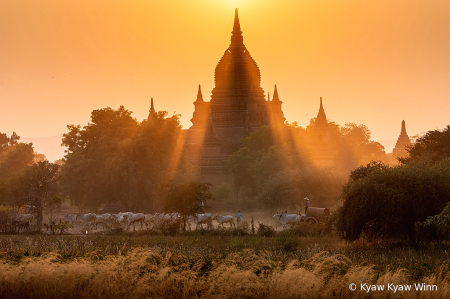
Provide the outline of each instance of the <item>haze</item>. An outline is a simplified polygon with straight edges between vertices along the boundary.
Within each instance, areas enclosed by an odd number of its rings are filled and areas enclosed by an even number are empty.
[[[319,97],[323,97],[327,118],[341,125],[351,122],[366,125],[372,132],[373,140],[397,140],[403,118],[410,136],[429,130],[440,129],[449,124],[450,99],[450,1],[321,1],[253,0],[231,1],[222,0],[156,1],[30,1],[4,0],[0,3],[0,132],[11,134],[14,130],[21,136],[31,138],[53,136],[67,132],[66,124],[87,125],[92,110],[109,106],[116,109],[123,104],[138,119],[146,119],[153,96],[156,109],[179,113],[183,127],[189,128],[199,83],[205,99],[209,101],[214,82],[214,68],[230,42],[235,7],[238,8],[245,45],[260,68],[263,89],[271,94],[276,83],[287,121],[306,126],[318,113]]]

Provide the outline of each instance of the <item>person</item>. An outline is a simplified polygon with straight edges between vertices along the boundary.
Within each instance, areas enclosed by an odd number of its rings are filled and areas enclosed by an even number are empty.
[[[305,216],[306,214],[307,210],[310,206],[310,201],[308,197],[303,198],[305,199],[304,203],[303,203],[305,207]]]
[[[241,215],[241,210],[238,210],[237,219],[237,226],[240,227],[241,223],[242,213]]]

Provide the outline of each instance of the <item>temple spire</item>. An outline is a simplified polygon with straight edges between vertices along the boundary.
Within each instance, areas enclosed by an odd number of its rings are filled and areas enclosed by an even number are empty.
[[[322,97],[320,97],[320,105],[318,114],[316,120],[316,124],[325,124],[326,126],[327,122],[328,124],[325,112],[323,106],[322,101]]]
[[[278,94],[276,84],[275,87],[273,95],[273,100],[271,101],[280,101]]]
[[[400,153],[405,152],[407,147],[411,145],[411,143],[408,135],[406,131],[405,121],[403,119],[402,121],[402,125],[400,134],[395,146],[393,150],[393,153],[394,157],[397,157]]]
[[[238,11],[236,7],[235,12],[235,16],[234,23],[231,40],[231,46],[243,46],[243,38],[238,16]]]
[[[153,98],[151,98],[151,106],[149,112],[148,119],[149,121],[153,119],[154,115],[156,115],[156,112],[154,108]]]
[[[201,85],[199,84],[198,92],[196,102],[203,102],[203,99],[201,89]]]

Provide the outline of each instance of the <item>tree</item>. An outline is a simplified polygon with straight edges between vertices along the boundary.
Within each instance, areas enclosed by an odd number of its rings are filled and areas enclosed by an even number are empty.
[[[44,208],[48,205],[53,205],[59,194],[59,166],[45,160],[45,161],[25,167],[24,171],[9,182],[9,194],[16,206],[30,206],[34,208],[36,212],[38,229],[40,230],[42,226],[43,214]]]
[[[232,192],[232,188],[227,183],[223,183],[220,185],[215,187],[213,191],[213,196],[214,200],[216,200],[220,202],[224,202],[230,199]]]
[[[5,133],[0,133],[0,202],[5,203],[8,201],[8,183],[11,179],[22,171],[27,165],[31,165],[33,163],[34,151],[31,143],[17,143],[20,138],[15,132],[9,138]]]
[[[61,176],[63,193],[69,197],[73,203],[84,209],[95,210],[108,203],[122,203],[129,211],[145,211],[152,212],[156,200],[161,197],[161,184],[169,180],[174,170],[185,163],[180,156],[181,151],[178,142],[178,138],[181,128],[178,114],[167,118],[167,112],[161,111],[150,121],[146,120],[139,122],[131,116],[131,112],[122,106],[116,110],[108,108],[93,111],[91,115],[91,122],[85,127],[68,125],[69,132],[63,135],[62,144],[68,147],[64,163],[61,168]]]
[[[343,200],[343,204],[338,213],[337,228],[346,240],[353,241],[359,238],[363,235],[371,239],[398,238],[408,237],[411,244],[416,244],[416,238],[415,223],[424,221],[428,216],[435,215],[441,211],[450,197],[450,158],[432,167],[425,168],[407,165],[403,165],[390,168],[384,165],[373,163],[360,167],[351,173],[349,182],[344,186],[341,196]]]
[[[296,168],[298,169],[286,170],[278,173],[265,184],[261,187],[261,191],[258,197],[260,201],[262,201],[266,207],[275,208],[281,208],[288,207],[297,211],[301,209],[301,204],[306,196],[310,198],[314,206],[323,207],[330,207],[334,205],[342,187],[341,178],[328,169],[304,168]]]
[[[169,213],[173,212],[177,212],[182,216],[183,222],[183,231],[186,231],[186,225],[189,216],[194,216],[198,213],[204,213],[207,204],[213,197],[210,190],[211,184],[198,181],[194,181],[178,184],[174,181],[171,181],[168,185],[167,193],[164,204],[164,211]]]
[[[264,198],[266,203],[271,203],[272,194],[276,195],[276,190],[280,188],[291,194],[287,197],[292,198],[292,192],[287,190],[288,184],[284,184],[280,179],[286,179],[293,185],[299,186],[300,182],[294,183],[286,174],[292,173],[321,180],[322,176],[314,170],[315,166],[314,155],[321,152],[323,147],[333,161],[333,171],[340,175],[347,174],[353,169],[360,165],[368,163],[373,160],[385,159],[385,154],[383,146],[377,142],[370,140],[371,132],[366,126],[349,123],[342,127],[333,122],[328,122],[327,133],[328,137],[324,140],[318,137],[319,131],[324,129],[317,127],[313,119],[306,130],[294,124],[288,124],[276,126],[263,126],[254,131],[246,138],[242,139],[240,149],[229,157],[228,165],[234,177],[234,189],[238,191],[243,190],[244,196]],[[269,181],[274,190],[265,189],[263,197],[261,186],[267,186]],[[313,172],[309,176],[306,172]]]
[[[422,234],[426,234],[426,239],[431,239],[436,238],[440,240],[448,240],[450,237],[450,201],[445,207],[439,214],[432,216],[428,217],[425,222],[421,223]]]
[[[364,125],[357,125],[353,123],[347,123],[344,127],[339,127],[338,130],[334,130],[333,143],[337,153],[337,167],[342,173],[347,173],[359,166],[370,163],[370,161],[385,160],[385,153],[384,148],[380,143],[370,140],[371,136],[371,131]]]
[[[10,178],[21,171],[28,165],[33,163],[34,156],[34,152],[33,147],[31,143],[17,143],[20,137],[14,132],[9,139],[4,133],[0,133],[0,181]]]
[[[407,164],[410,165],[414,164],[429,165],[433,165],[446,158],[450,157],[450,126],[448,126],[441,131],[439,130],[429,131],[422,137],[418,138],[414,144],[410,146],[407,150],[408,156],[397,159],[403,164]]]
[[[246,195],[256,197],[261,190],[261,186],[267,183],[271,177],[275,176],[278,172],[299,167],[308,167],[312,165],[311,161],[301,138],[305,133],[304,129],[295,125],[263,126],[254,131],[247,137],[241,140],[241,146],[239,150],[231,155],[227,164],[231,171],[234,177],[234,187],[235,191],[244,190]]]

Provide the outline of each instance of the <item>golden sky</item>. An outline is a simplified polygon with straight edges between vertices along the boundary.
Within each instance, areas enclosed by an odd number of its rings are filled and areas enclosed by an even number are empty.
[[[124,105],[138,119],[147,118],[151,97],[155,98],[155,109],[179,113],[184,128],[190,127],[198,85],[202,85],[204,99],[209,101],[214,82],[214,69],[230,42],[235,7],[238,11],[245,44],[260,68],[263,89],[272,93],[276,83],[287,120],[305,126],[318,113],[319,97],[323,97],[324,107],[328,118],[342,125],[351,122],[368,125],[374,140],[397,139],[404,118],[409,136],[429,130],[442,128],[450,123],[450,1],[416,0],[181,0],[63,0],[1,0],[0,6],[0,131],[10,134],[15,130],[20,136],[35,137],[51,136],[66,132],[66,124],[88,124],[91,110]]]

